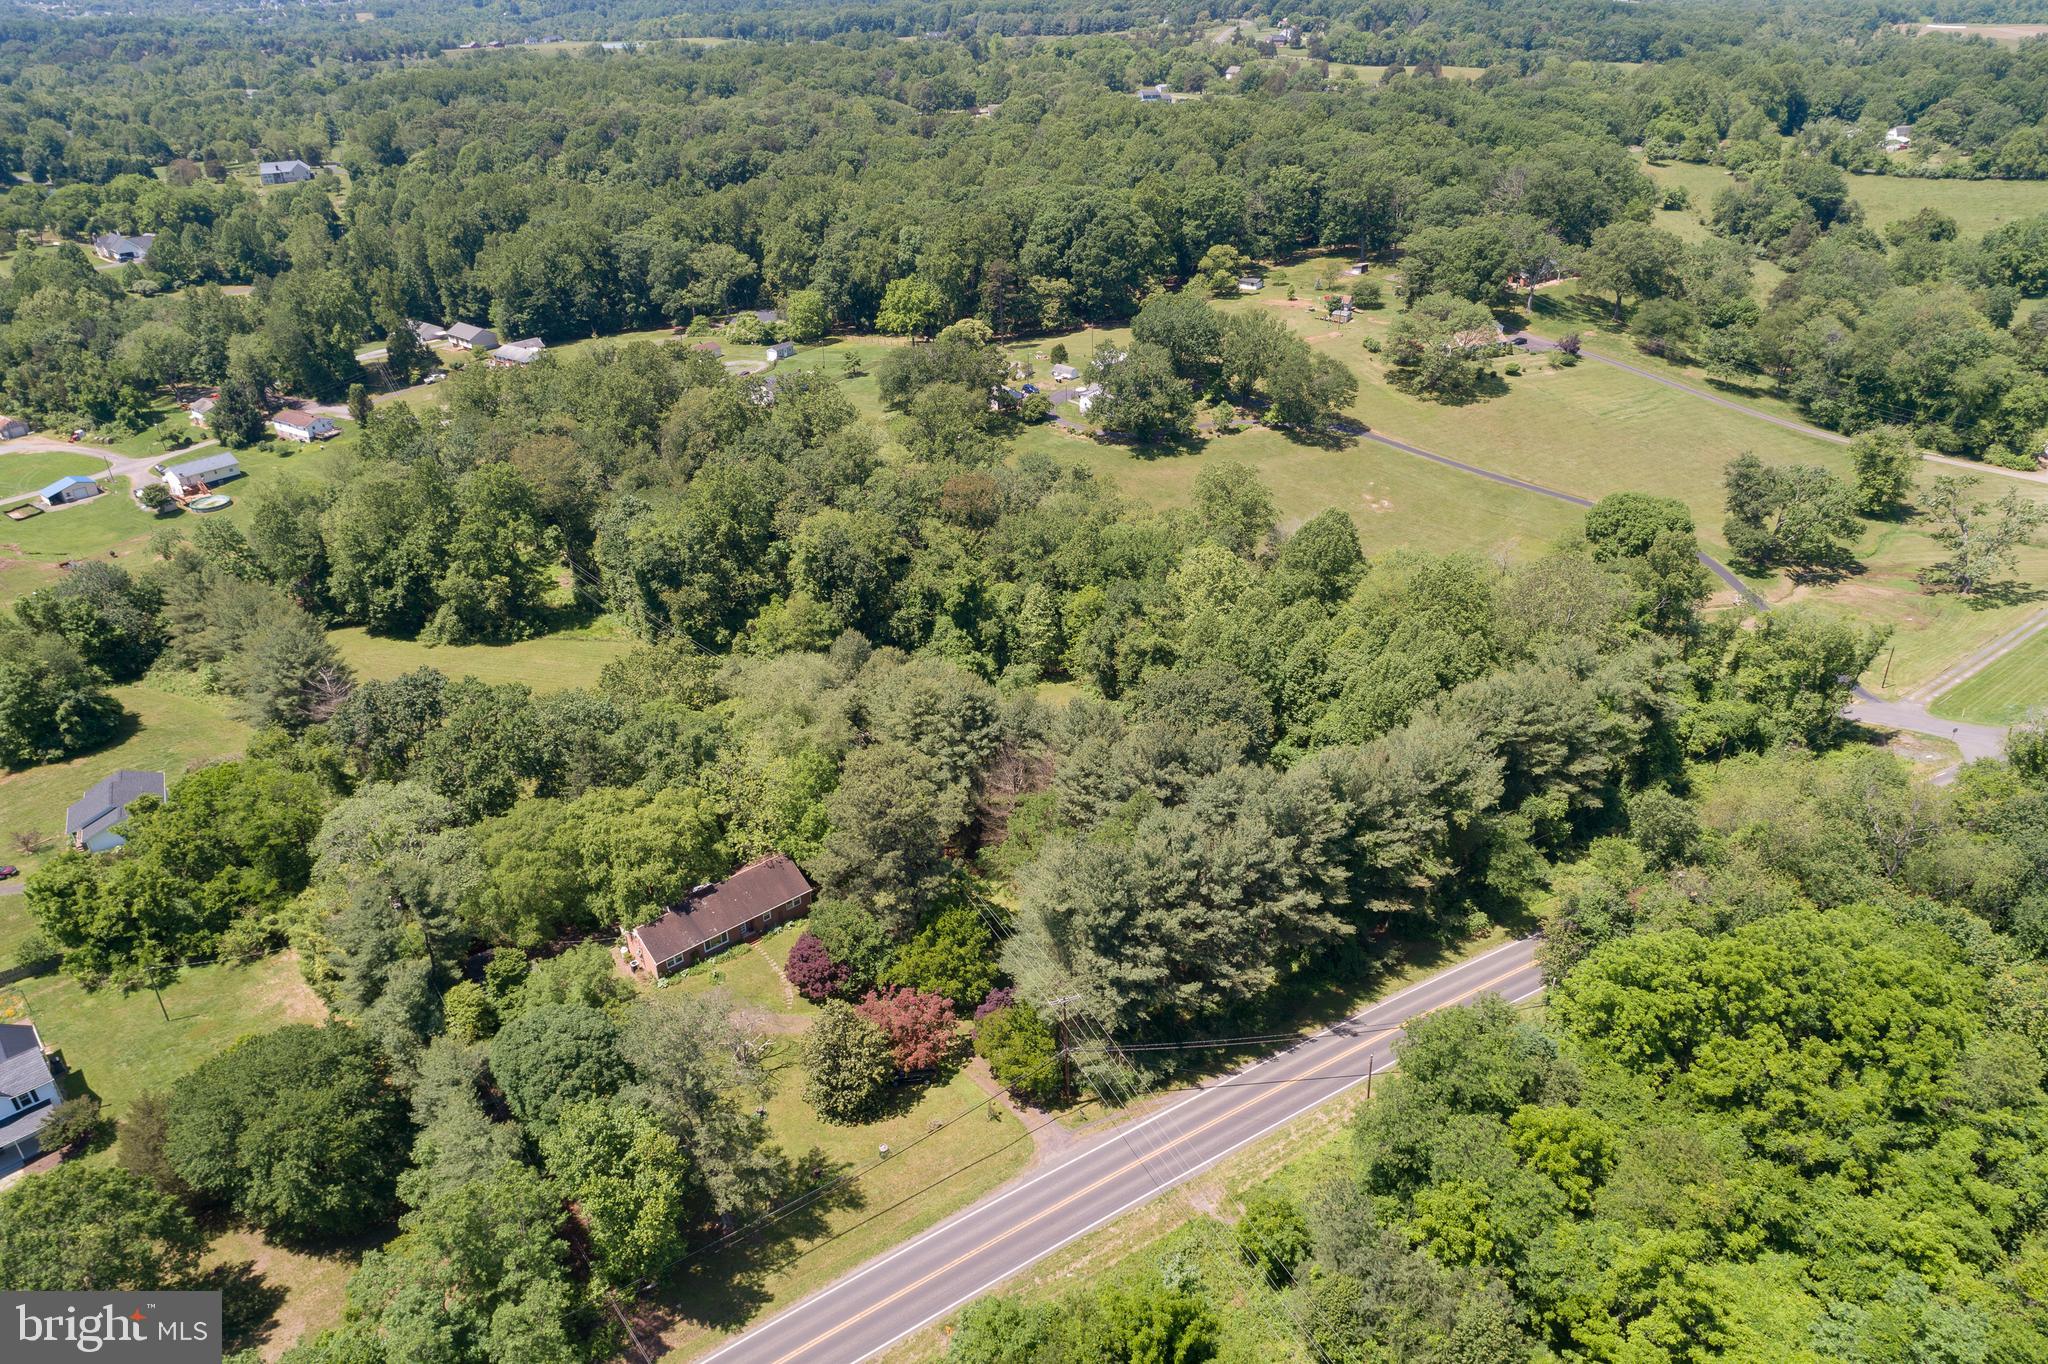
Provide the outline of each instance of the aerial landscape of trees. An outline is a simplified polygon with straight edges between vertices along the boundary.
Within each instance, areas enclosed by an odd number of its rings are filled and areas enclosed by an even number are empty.
[[[976,1303],[944,1356],[976,1364],[1785,1360],[2001,1364],[2048,1357],[2048,740],[2022,723],[2006,760],[1893,755],[1843,713],[1892,628],[1826,597],[1874,533],[1914,528],[1909,600],[1964,612],[2023,605],[2042,503],[1920,455],[2035,469],[2048,436],[2048,214],[1968,230],[1933,206],[1871,228],[1854,184],[2048,179],[2048,47],[1919,40],[1841,5],[1330,5],[1264,22],[1032,0],[698,8],[631,0],[543,15],[434,1],[368,17],[142,4],[116,14],[24,11],[0,51],[0,409],[136,442],[192,395],[219,394],[199,438],[250,448],[285,395],[348,406],[349,440],[251,480],[235,515],[140,514],[136,547],[32,564],[0,630],[0,763],[23,784],[168,725],[139,692],[212,701],[239,726],[130,810],[117,851],[24,850],[21,967],[92,1003],[274,958],[313,1003],[142,1071],[111,1143],[0,1191],[0,1283],[63,1290],[200,1286],[223,1228],[338,1267],[328,1311],[270,1354],[292,1364],[574,1364],[628,1351],[632,1304],[688,1277],[696,1313],[728,1330],[762,1307],[756,1232],[858,1174],[813,1148],[907,1113],[960,1076],[1058,1122],[1201,1074],[1126,1046],[1290,1035],[1418,964],[1542,928],[1543,1010],[1481,1002],[1428,1015],[1310,1171],[1243,1190],[1226,1235],[1249,1280],[1171,1260]],[[1703,475],[1720,538],[1648,472],[1499,548],[1371,536],[1291,458],[1358,458],[1360,380],[1425,424],[1581,376],[1579,326],[1840,433],[1835,465],[1745,454]],[[719,962],[660,986],[626,966],[619,933],[772,853],[796,860],[817,897],[764,958],[781,1015],[735,996]],[[551,343],[534,364],[440,366],[410,322],[469,322]],[[1716,173],[1712,202],[1681,202],[1644,158]],[[611,661],[570,678],[540,648],[597,639]],[[145,261],[95,262],[91,236],[155,233]],[[754,370],[766,340],[796,340],[832,362]],[[251,161],[308,160],[306,182],[259,185]],[[1175,484],[1145,497],[1106,473],[1111,457]],[[1257,463],[1209,442],[1256,423]],[[1091,404],[1053,406],[1037,358]],[[1268,1303],[1266,1355],[1239,1331]]]

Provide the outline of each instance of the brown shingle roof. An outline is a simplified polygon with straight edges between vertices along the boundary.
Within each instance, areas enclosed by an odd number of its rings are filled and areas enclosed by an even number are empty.
[[[665,962],[807,894],[812,889],[800,869],[787,855],[775,854],[740,869],[727,879],[691,894],[652,923],[631,930],[657,964]]]

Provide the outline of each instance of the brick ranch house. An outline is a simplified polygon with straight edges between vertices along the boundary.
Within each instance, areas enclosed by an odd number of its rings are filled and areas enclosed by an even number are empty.
[[[775,854],[741,868],[724,881],[699,885],[652,923],[625,930],[626,945],[635,967],[657,977],[686,968],[733,944],[752,939],[774,927],[802,916],[813,902],[814,890],[797,865],[787,855]]]

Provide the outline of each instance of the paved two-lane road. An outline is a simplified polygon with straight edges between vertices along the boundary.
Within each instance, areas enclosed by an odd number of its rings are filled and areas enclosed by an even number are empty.
[[[1532,940],[1507,944],[1417,984],[1267,1060],[1225,1077],[1009,1186],[745,1333],[703,1359],[707,1364],[856,1364],[953,1311],[1068,1243],[1189,1178],[1300,1115],[1363,1082],[1369,1068],[1386,1069],[1400,1025],[1440,1008],[1495,993],[1514,1003],[1532,997],[1542,988]]]

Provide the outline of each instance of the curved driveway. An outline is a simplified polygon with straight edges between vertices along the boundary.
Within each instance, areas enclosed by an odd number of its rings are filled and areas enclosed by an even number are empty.
[[[1451,967],[1280,1053],[1200,1088],[1154,1115],[1110,1131],[1065,1159],[1001,1190],[704,1356],[702,1364],[858,1364],[958,1308],[1083,1235],[1199,1174],[1242,1148],[1388,1067],[1401,1026],[1435,1010],[1495,992],[1513,1003],[1533,997],[1543,986],[1533,940],[1520,940]]]

